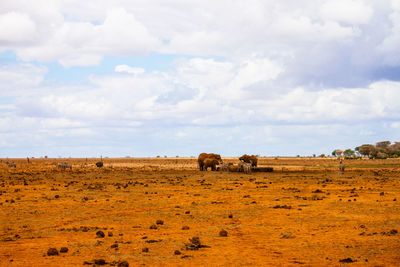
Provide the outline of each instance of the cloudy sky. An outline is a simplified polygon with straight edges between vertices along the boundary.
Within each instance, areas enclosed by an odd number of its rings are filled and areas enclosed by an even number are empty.
[[[400,0],[250,0],[246,1],[118,0],[114,1],[98,0],[1,0],[0,5],[0,157],[48,156],[53,157],[128,156],[191,156],[203,152],[217,152],[227,157],[247,153],[265,155],[296,155],[329,154],[336,148],[353,148],[357,145],[385,140],[400,141]]]

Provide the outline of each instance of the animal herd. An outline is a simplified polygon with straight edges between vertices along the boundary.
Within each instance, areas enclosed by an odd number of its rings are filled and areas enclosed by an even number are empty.
[[[227,164],[223,162],[221,157],[219,154],[209,153],[201,153],[198,157],[198,163],[200,171],[207,171],[209,168],[212,171],[220,170],[218,171],[240,171],[246,173],[250,173],[253,168],[257,167],[258,158],[254,155],[250,155],[244,154],[243,156],[239,157],[239,161],[237,165],[235,165],[232,163]],[[60,170],[72,169],[72,165],[66,162],[62,162],[57,164],[57,168],[62,169]],[[100,168],[104,166],[102,159],[100,161],[95,163],[96,167]],[[12,162],[5,162],[10,167],[16,167],[16,164]]]
[[[245,173],[250,173],[253,168],[257,167],[258,160],[255,155],[249,155],[245,154],[239,158],[239,161],[236,167],[231,163],[229,164],[224,163],[220,155],[212,153],[201,153],[198,157],[198,163],[200,171],[207,171],[208,168],[211,168],[211,171],[217,171],[215,170],[225,171],[229,171],[234,170],[241,171]]]

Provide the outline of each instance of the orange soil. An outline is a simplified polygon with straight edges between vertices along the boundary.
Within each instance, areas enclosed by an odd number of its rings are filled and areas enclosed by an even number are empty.
[[[346,170],[343,174],[338,171],[338,161],[331,159],[278,158],[263,158],[258,161],[260,166],[272,166],[276,171],[269,173],[250,173],[201,172],[196,169],[196,159],[186,158],[171,159],[105,159],[103,168],[99,169],[94,166],[96,159],[50,159],[16,160],[17,168],[9,168],[2,159],[0,167],[0,266],[83,266],[84,262],[93,265],[94,259],[105,259],[107,267],[126,260],[132,266],[377,266],[400,266],[400,169],[399,160],[358,160],[346,161]],[[198,236],[201,243],[210,246],[196,250],[184,250],[189,238]],[[52,247],[56,248],[67,247],[69,252],[48,257],[47,250]],[[66,161],[73,164],[73,169],[62,171],[56,168],[57,162]],[[157,229],[149,229],[158,220],[163,220],[163,225],[157,225]],[[105,232],[104,238],[95,237],[98,230]],[[350,257],[355,263],[344,263],[339,261]],[[223,228],[228,234],[226,238],[218,235]],[[238,160],[231,158],[223,161],[234,162]],[[175,255],[174,250],[178,250],[183,254]],[[189,230],[183,230],[182,226],[188,226]],[[142,252],[142,248],[148,248],[148,252]]]

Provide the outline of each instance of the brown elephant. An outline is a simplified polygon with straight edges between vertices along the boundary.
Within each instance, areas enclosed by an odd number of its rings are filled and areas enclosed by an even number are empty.
[[[203,160],[204,167],[203,165],[203,170],[207,171],[207,170],[210,166],[212,171],[216,171],[216,164],[217,166],[220,162],[220,161],[214,158],[207,158]]]
[[[203,171],[204,169],[204,160],[207,158],[216,159],[217,161],[221,161],[221,156],[217,154],[211,153],[201,153],[198,157],[198,162],[200,170]]]
[[[239,158],[239,160],[243,161],[247,163],[251,163],[252,168],[253,167],[257,167],[258,158],[254,155],[249,156],[251,155],[244,154],[244,155]]]

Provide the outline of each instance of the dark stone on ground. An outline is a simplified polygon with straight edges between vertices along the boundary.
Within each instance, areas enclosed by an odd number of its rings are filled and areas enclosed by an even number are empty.
[[[157,240],[152,239],[144,241],[147,243],[155,243],[160,242],[163,240],[161,239]]]
[[[181,255],[181,254],[180,250],[175,250],[174,253],[174,255]]]
[[[94,264],[99,265],[104,265],[108,263],[103,259],[95,259],[94,262]]]
[[[59,255],[58,250],[55,248],[49,248],[47,252],[47,255],[50,256]]]
[[[312,191],[312,193],[324,193],[322,190],[318,189],[314,190],[316,191]]]
[[[142,252],[147,252],[145,253],[149,252],[149,250],[146,246],[146,248],[144,248],[143,247]]]
[[[352,263],[357,261],[350,258],[346,258],[344,259],[339,260],[339,262],[344,263]]]
[[[129,267],[129,263],[127,261],[123,261],[119,263],[118,266],[119,267]]]
[[[286,205],[277,205],[272,208],[277,209],[279,208],[280,209],[290,209],[293,207]]]
[[[182,260],[184,258],[189,258],[194,256],[191,255],[185,255],[181,256]]]
[[[105,236],[104,232],[102,231],[98,231],[97,233],[96,231],[96,236],[99,238],[104,238]]]
[[[219,232],[219,236],[223,237],[227,237],[228,235],[227,231],[223,229]]]
[[[68,248],[66,247],[61,247],[60,249],[60,253],[67,253],[68,252]]]
[[[185,243],[185,247],[182,249],[187,250],[198,250],[200,248],[208,248],[211,246],[201,244],[199,237],[194,237],[189,239],[190,243]]]
[[[158,225],[163,225],[164,223],[164,221],[162,220],[157,220],[156,223]]]

